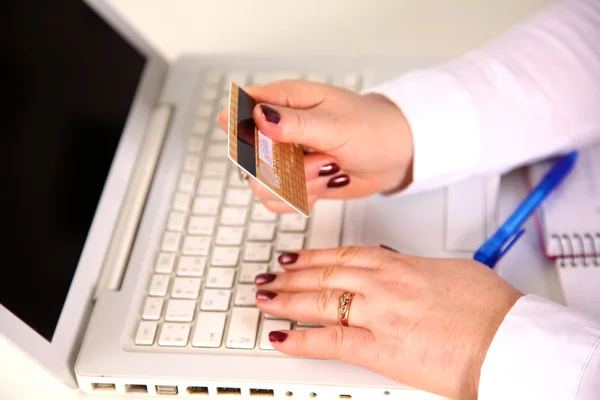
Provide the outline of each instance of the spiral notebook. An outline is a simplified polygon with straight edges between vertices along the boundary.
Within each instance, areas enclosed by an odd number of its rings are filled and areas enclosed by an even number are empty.
[[[554,260],[567,305],[572,308],[584,311],[600,318],[600,144],[581,150],[578,159],[573,170],[557,190],[548,197],[541,207],[538,214],[541,242],[547,257]],[[548,160],[529,167],[529,175],[532,185],[537,184],[550,166],[553,160]]]

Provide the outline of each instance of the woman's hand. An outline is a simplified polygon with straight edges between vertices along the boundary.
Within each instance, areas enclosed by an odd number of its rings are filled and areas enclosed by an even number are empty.
[[[326,326],[321,328],[270,333],[269,338],[276,350],[289,355],[338,360],[362,366],[407,385],[454,399],[476,399],[480,370],[487,351],[498,328],[505,316],[522,294],[510,286],[489,268],[475,261],[464,259],[432,259],[407,256],[382,248],[347,247],[339,249],[302,251],[298,253],[283,254],[279,259],[285,271],[277,275],[265,274],[257,276],[257,306],[265,313],[292,320],[313,323]],[[347,328],[338,324],[339,297],[346,292],[354,294],[350,309]]]
[[[305,155],[305,172],[310,205],[319,198],[357,198],[401,188],[409,184],[412,177],[412,164],[413,144],[409,127],[401,111],[385,97],[376,94],[360,95],[350,91],[322,84],[300,81],[281,81],[269,85],[244,89],[259,103],[254,110],[254,119],[260,131],[277,141],[300,144],[315,151]],[[285,212],[293,210],[252,179],[252,188],[270,210],[277,212]],[[220,115],[220,126],[227,131],[227,113],[224,109]]]

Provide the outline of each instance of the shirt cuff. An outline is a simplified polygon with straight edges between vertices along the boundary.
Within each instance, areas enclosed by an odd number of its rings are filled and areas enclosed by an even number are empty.
[[[413,72],[367,90],[362,93],[376,93],[385,96],[402,110],[411,128],[414,146],[413,181],[407,189],[412,191],[431,188],[451,183],[467,176],[477,164],[480,156],[481,144],[478,114],[475,104],[469,92],[455,76],[441,69],[414,71]]]
[[[585,315],[558,304],[534,295],[528,295],[521,298],[507,315],[498,330],[488,351],[481,370],[478,399],[482,400],[519,399],[592,399],[600,383],[600,378],[594,375],[598,370],[600,330],[600,323]]]

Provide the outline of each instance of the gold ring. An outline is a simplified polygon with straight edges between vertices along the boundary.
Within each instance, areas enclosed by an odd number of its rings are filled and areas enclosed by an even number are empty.
[[[340,325],[348,327],[348,320],[349,316],[350,308],[354,295],[350,293],[344,293],[339,300],[339,308],[338,312],[339,320]]]

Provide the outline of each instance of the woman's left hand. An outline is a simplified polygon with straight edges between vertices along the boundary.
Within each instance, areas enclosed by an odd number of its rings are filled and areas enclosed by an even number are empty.
[[[309,250],[281,255],[279,260],[285,271],[276,275],[264,274],[257,277],[257,305],[263,312],[287,319],[323,325],[325,328],[273,332],[268,336],[276,350],[290,355],[339,360],[364,367],[407,385],[454,399],[476,399],[480,370],[491,341],[505,316],[522,294],[510,286],[489,268],[475,261],[464,259],[430,259],[403,255],[384,248],[347,247],[342,249]],[[339,298],[346,292],[354,294],[349,313],[348,327],[342,327],[338,321]]]

